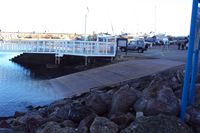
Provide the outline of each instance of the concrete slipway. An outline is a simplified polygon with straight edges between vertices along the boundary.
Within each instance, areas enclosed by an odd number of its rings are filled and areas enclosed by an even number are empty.
[[[121,62],[114,64],[89,70],[76,73],[68,75],[53,79],[50,80],[50,82],[55,89],[61,92],[62,92],[63,96],[68,97],[70,97],[74,95],[78,95],[82,93],[87,92],[94,88],[100,88],[106,86],[110,86],[124,82],[142,77],[146,76],[166,70],[175,67],[185,64],[182,62],[174,61],[159,59],[143,59],[141,60],[132,60]]]

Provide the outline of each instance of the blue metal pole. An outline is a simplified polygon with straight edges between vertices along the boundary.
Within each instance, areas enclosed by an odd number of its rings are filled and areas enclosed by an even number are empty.
[[[190,105],[193,104],[194,96],[195,85],[197,73],[198,71],[198,62],[199,52],[198,48],[195,52],[194,61],[192,71],[192,77],[190,87],[189,99],[189,103]]]
[[[192,14],[191,19],[190,29],[189,46],[187,56],[186,66],[186,70],[184,80],[183,90],[182,94],[181,107],[180,114],[180,118],[184,121],[186,109],[188,96],[188,90],[190,77],[192,64],[192,60],[194,47],[195,34],[196,22],[198,6],[198,0],[193,0]]]

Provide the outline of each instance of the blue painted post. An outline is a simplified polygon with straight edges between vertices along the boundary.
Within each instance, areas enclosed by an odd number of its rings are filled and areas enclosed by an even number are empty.
[[[192,71],[192,77],[190,87],[189,100],[189,104],[192,105],[193,104],[194,96],[195,85],[197,73],[198,71],[198,62],[199,54],[199,50],[196,50],[195,53],[193,66]]]
[[[191,71],[192,63],[193,54],[194,46],[195,34],[196,22],[198,6],[198,0],[193,0],[192,14],[191,18],[190,31],[189,46],[187,56],[186,66],[186,70],[184,80],[184,82],[182,96],[181,104],[180,117],[182,120],[183,121],[184,121],[186,109],[187,104],[188,94],[189,84]]]

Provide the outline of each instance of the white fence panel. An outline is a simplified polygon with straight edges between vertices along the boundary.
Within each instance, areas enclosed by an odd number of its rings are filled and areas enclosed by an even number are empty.
[[[116,41],[112,42],[87,41],[79,41],[59,40],[5,40],[0,42],[0,52],[8,51],[13,52],[35,53],[54,53],[60,55],[69,55],[88,56],[101,56],[114,57],[116,53]]]

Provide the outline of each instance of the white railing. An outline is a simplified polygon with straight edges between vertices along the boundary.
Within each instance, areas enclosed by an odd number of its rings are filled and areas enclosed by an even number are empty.
[[[58,56],[68,55],[87,56],[95,56],[114,57],[116,54],[116,39],[113,40],[115,41],[108,41],[104,42],[96,41],[83,41],[55,40],[4,40],[0,42],[0,52],[14,52],[33,53],[53,53],[57,55]]]

